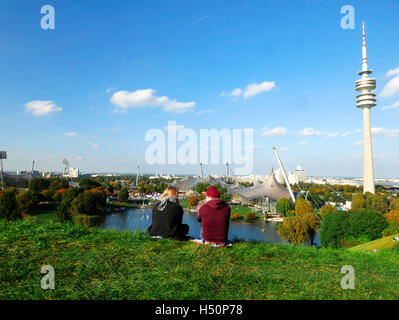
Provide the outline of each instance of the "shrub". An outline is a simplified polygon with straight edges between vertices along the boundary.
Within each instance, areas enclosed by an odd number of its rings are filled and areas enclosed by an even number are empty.
[[[18,210],[18,205],[16,199],[16,192],[15,188],[11,188],[3,193],[3,194],[0,198],[0,218],[7,220],[14,220],[18,219],[22,217],[20,212]]]
[[[386,213],[386,215],[385,216],[389,224],[399,223],[399,210],[391,210],[390,212]]]
[[[376,211],[368,209],[362,209],[357,211],[351,212],[349,218],[349,236],[357,238],[361,236],[367,236],[371,241],[380,238],[384,229],[388,227],[388,223],[384,215]]]
[[[276,212],[281,215],[286,216],[287,211],[288,211],[294,208],[293,207],[291,203],[288,198],[282,197],[284,198],[280,198],[276,203]]]
[[[60,222],[72,221],[72,216],[70,212],[70,205],[68,202],[64,201],[57,207],[56,212],[56,220]]]
[[[252,221],[256,220],[256,216],[253,212],[249,211],[250,212],[247,212],[244,218],[245,220],[249,222],[254,222]]]
[[[343,240],[347,237],[348,231],[348,225],[349,215],[345,212],[337,211],[324,215],[323,219],[319,233],[319,238],[321,243],[323,247],[338,248],[342,247]]]
[[[321,217],[322,217],[327,214],[337,211],[337,208],[334,206],[330,204],[327,204],[325,205],[321,208],[320,213]]]
[[[295,207],[295,212],[296,216],[300,217],[313,212],[313,210],[310,202],[309,202],[304,199],[300,198],[296,200]]]
[[[277,231],[281,238],[295,244],[300,244],[305,242],[308,236],[307,227],[303,220],[299,217],[296,216],[292,217],[285,218],[283,222],[278,226],[278,231]]]
[[[19,192],[16,196],[16,198],[18,209],[22,214],[26,214],[30,212],[34,209],[35,205],[35,204],[32,198],[31,193],[27,190],[26,190]]]
[[[233,220],[238,220],[242,219],[242,217],[240,213],[236,212],[236,213],[231,214],[230,219]]]
[[[386,197],[385,196],[381,196],[371,195],[367,198],[366,203],[366,208],[376,211],[377,211],[383,214],[387,211],[388,207],[388,201]]]
[[[389,227],[383,230],[382,235],[384,237],[391,236],[396,234],[399,233],[399,223],[393,223],[395,224],[390,224]]]

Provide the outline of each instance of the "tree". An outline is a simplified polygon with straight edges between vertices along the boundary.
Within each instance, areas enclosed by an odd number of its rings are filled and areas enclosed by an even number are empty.
[[[79,186],[84,189],[87,190],[89,190],[95,188],[101,187],[101,184],[98,182],[92,179],[85,177],[86,178],[81,178],[79,181]]]
[[[129,197],[129,193],[126,187],[124,187],[119,191],[118,195],[118,199],[121,201],[127,201]]]
[[[316,234],[317,230],[320,226],[320,220],[316,213],[308,213],[301,217],[307,228],[307,233],[311,241],[311,245],[313,245],[314,241],[314,238]]]
[[[355,193],[352,198],[351,210],[356,211],[360,209],[365,208],[365,199],[363,194],[361,193]]]
[[[18,205],[16,199],[16,192],[15,188],[11,188],[3,193],[3,194],[0,198],[0,218],[7,220],[14,220],[18,219],[22,217],[20,212],[18,210]]]
[[[324,216],[319,233],[319,238],[321,243],[324,247],[337,248],[341,248],[343,244],[343,240],[347,237],[348,231],[348,226],[349,214],[345,212],[339,211],[334,211],[336,212],[329,213]]]
[[[72,216],[70,210],[70,205],[65,201],[64,201],[60,203],[56,210],[56,220],[60,222],[72,221]]]
[[[392,224],[399,223],[399,210],[392,210],[385,214],[387,220],[389,224]]]
[[[252,212],[250,211],[246,213],[245,218],[244,216],[245,221],[252,222],[255,220],[256,220],[256,215]]]
[[[372,210],[377,211],[383,214],[386,213],[387,210],[389,205],[388,206],[388,201],[386,197],[384,196],[375,196],[371,197],[370,201],[367,201],[366,206],[367,208]]]
[[[29,190],[34,194],[39,194],[41,191],[46,190],[49,188],[50,182],[48,179],[42,178],[34,178],[30,180],[29,185]]]
[[[284,197],[282,198],[280,198],[276,203],[276,212],[281,215],[286,216],[287,211],[293,209],[292,203],[286,198]]]
[[[278,233],[282,239],[287,240],[292,243],[296,244],[300,244],[305,242],[308,236],[307,227],[303,220],[297,216],[285,218],[283,222],[278,226]]]
[[[390,204],[390,208],[393,210],[399,210],[399,198],[394,198],[396,199],[392,199]]]
[[[384,229],[388,227],[388,223],[384,215],[379,212],[368,209],[362,209],[350,213],[349,220],[349,234],[351,237],[358,238],[362,236],[366,236],[370,241],[380,238]]]
[[[206,192],[207,190],[210,186],[208,183],[199,183],[195,186],[194,191],[200,194],[203,192]]]
[[[322,217],[327,214],[337,211],[337,208],[334,206],[330,204],[326,204],[321,208],[320,213],[321,217]]]
[[[302,198],[298,198],[295,204],[295,212],[296,216],[301,217],[309,213],[312,213],[313,211],[311,204],[311,203]]]
[[[31,212],[34,209],[35,205],[35,204],[32,198],[31,193],[27,190],[26,190],[19,192],[16,196],[16,198],[18,209],[21,214],[27,214]]]

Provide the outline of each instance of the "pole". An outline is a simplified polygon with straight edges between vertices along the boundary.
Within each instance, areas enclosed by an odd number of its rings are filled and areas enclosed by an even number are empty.
[[[227,161],[226,166],[226,181],[229,182],[229,164]]]
[[[203,174],[203,170],[202,161],[200,164],[201,180],[202,179],[204,178]]]
[[[293,193],[287,177],[285,169],[282,163],[278,153],[276,147],[273,147],[273,149],[277,158],[279,165],[283,173],[283,176],[290,194],[291,197],[294,203],[296,202],[295,197]]]
[[[136,188],[138,186],[139,174],[139,166],[137,166],[136,181]]]

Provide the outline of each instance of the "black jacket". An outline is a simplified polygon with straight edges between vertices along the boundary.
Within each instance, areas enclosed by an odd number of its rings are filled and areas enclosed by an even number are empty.
[[[178,204],[171,201],[168,201],[166,206],[162,212],[157,209],[159,203],[154,206],[152,213],[152,225],[148,229],[149,234],[152,236],[171,237],[175,237],[179,235],[181,230],[183,215],[183,208]]]

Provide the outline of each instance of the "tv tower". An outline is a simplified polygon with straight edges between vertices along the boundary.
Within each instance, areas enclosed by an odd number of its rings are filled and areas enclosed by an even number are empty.
[[[373,194],[375,193],[374,177],[373,161],[372,146],[370,119],[370,109],[376,105],[376,95],[370,91],[376,89],[376,79],[370,78],[367,76],[373,72],[368,69],[367,54],[366,49],[365,26],[363,21],[363,34],[362,57],[362,70],[358,73],[362,78],[356,81],[356,90],[361,93],[357,96],[357,107],[363,109],[363,142],[364,148],[363,155],[364,159],[363,172],[364,186],[363,193],[369,192]]]

